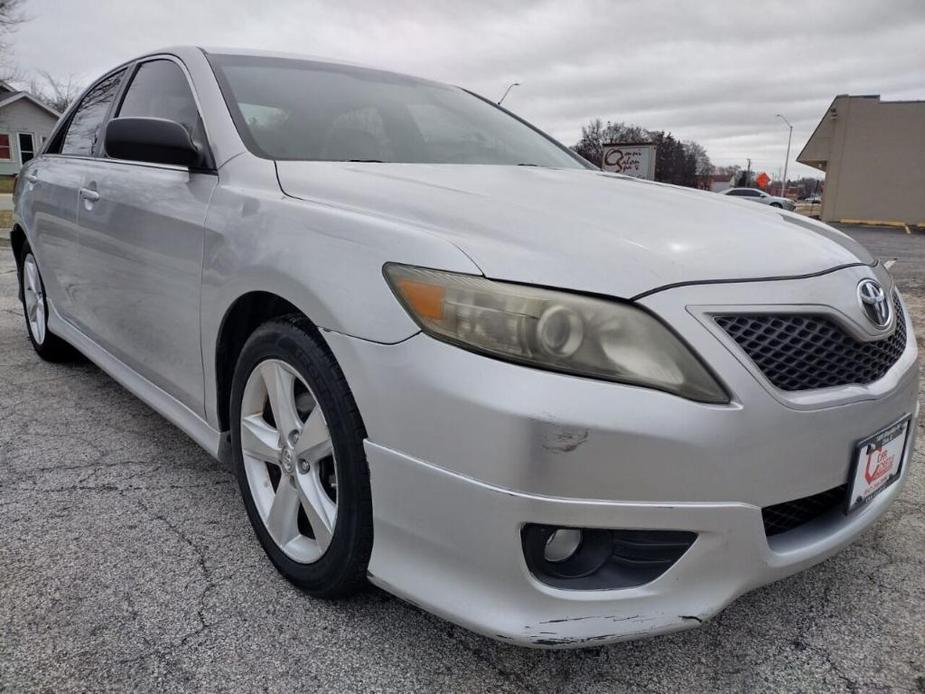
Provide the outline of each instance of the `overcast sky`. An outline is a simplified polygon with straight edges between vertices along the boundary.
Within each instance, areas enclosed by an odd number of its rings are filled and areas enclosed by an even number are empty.
[[[181,43],[283,50],[340,58],[455,83],[497,99],[511,81],[521,82],[504,104],[567,144],[574,144],[588,119],[620,120],[702,142],[715,164],[745,164],[746,157],[753,158],[753,168],[777,175],[785,156],[788,129],[774,114],[783,113],[794,125],[790,176],[819,174],[816,170],[795,163],[796,156],[836,93],[881,94],[884,99],[925,99],[925,0],[812,0],[804,2],[678,0],[627,2],[600,0],[513,1],[451,0],[337,0],[333,2],[302,0],[92,0],[27,0],[23,10],[30,18],[9,41],[15,63],[24,74],[40,70],[85,82],[112,66],[144,51]]]

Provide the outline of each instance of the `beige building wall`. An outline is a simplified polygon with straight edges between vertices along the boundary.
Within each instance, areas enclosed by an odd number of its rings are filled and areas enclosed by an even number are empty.
[[[925,224],[925,101],[882,102],[879,96],[853,96],[841,95],[835,99],[796,160],[827,172],[822,205],[822,221],[862,220]]]

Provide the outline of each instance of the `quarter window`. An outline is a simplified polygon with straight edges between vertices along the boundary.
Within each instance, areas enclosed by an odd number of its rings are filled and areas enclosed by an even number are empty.
[[[0,160],[9,160],[13,157],[11,155],[10,136],[4,133],[0,135]]]
[[[89,91],[83,99],[72,117],[61,147],[61,154],[90,156],[99,137],[101,126],[114,97],[125,70],[122,70],[105,78]]]
[[[186,76],[176,63],[169,60],[160,59],[143,63],[138,68],[127,90],[117,115],[121,117],[154,117],[176,121],[185,127],[189,132],[193,141],[202,148],[205,144],[204,130],[197,106]]]

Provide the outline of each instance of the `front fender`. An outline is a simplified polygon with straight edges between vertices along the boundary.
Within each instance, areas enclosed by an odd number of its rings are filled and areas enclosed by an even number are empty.
[[[205,225],[202,284],[201,324],[207,412],[214,393],[216,344],[224,316],[239,297],[254,291],[271,293],[294,305],[321,328],[376,342],[396,343],[420,331],[395,298],[381,273],[385,262],[401,262],[481,275],[479,268],[451,243],[413,225],[332,206],[296,200],[271,191],[220,186],[212,198]]]

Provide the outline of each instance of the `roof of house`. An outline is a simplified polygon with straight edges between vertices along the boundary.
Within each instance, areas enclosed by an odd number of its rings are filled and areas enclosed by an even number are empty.
[[[0,80],[0,109],[20,100],[25,99],[47,112],[55,118],[59,118],[61,114],[26,91],[17,90],[5,81]]]

